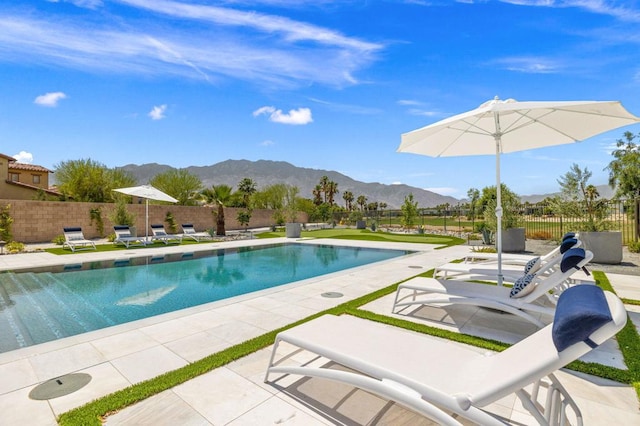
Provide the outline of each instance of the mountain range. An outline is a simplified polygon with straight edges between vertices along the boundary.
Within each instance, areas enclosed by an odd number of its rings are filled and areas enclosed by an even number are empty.
[[[287,162],[266,160],[251,161],[247,160],[227,160],[208,166],[192,166],[184,168],[190,173],[199,177],[205,187],[223,184],[229,185],[235,190],[242,179],[249,178],[255,182],[258,190],[274,184],[282,183],[299,187],[299,196],[306,198],[313,198],[313,190],[323,176],[337,183],[339,192],[336,198],[337,205],[345,205],[341,195],[346,191],[351,191],[355,198],[363,194],[369,202],[385,202],[388,209],[400,209],[406,196],[412,194],[419,207],[433,207],[447,203],[454,205],[467,200],[442,195],[423,189],[402,184],[394,185],[361,182],[335,171],[297,167]],[[175,168],[171,166],[154,163],[140,165],[128,164],[121,168],[131,173],[141,185],[147,183],[156,175]],[[521,196],[521,202],[537,203],[554,194],[537,194]],[[597,188],[601,198],[611,199],[614,192],[608,185],[598,185]]]
[[[229,185],[236,190],[240,181],[245,178],[250,178],[255,182],[258,190],[274,184],[282,183],[298,187],[300,197],[307,198],[313,198],[313,189],[319,184],[322,177],[327,176],[329,180],[337,183],[339,192],[335,198],[337,204],[345,206],[342,195],[346,191],[351,191],[356,199],[362,194],[366,197],[368,203],[375,202],[385,202],[388,209],[399,209],[402,205],[406,196],[412,194],[419,207],[432,207],[446,203],[454,205],[460,202],[456,198],[442,195],[426,190],[402,184],[394,185],[389,185],[378,183],[368,183],[357,181],[343,174],[333,171],[297,167],[287,162],[266,160],[251,161],[247,160],[227,160],[208,166],[192,166],[184,168],[190,173],[199,177],[205,187],[223,184]],[[171,166],[154,163],[149,163],[140,165],[130,164],[120,167],[125,171],[130,172],[137,180],[139,184],[145,184],[157,174],[173,169]]]

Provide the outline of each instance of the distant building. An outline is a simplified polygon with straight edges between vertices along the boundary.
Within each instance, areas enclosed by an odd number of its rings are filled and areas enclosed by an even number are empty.
[[[0,153],[0,199],[19,199],[24,200],[43,199],[58,199],[60,195],[55,189],[49,187],[49,175],[52,171],[42,166],[22,163],[20,163],[14,158]]]

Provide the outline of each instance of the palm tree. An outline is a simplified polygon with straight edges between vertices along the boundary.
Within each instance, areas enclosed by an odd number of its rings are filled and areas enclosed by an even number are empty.
[[[243,178],[238,185],[238,190],[242,195],[242,201],[243,205],[242,207],[246,208],[250,208],[250,204],[251,196],[257,192],[256,183],[252,179],[248,178]]]
[[[327,185],[326,202],[327,202],[331,205],[335,204],[334,203],[334,199],[335,195],[339,192],[337,183],[333,181],[329,181]]]
[[[314,189],[313,190],[313,204],[317,206],[322,204],[323,203],[322,196],[322,189],[321,185],[316,185]]]
[[[352,203],[354,200],[354,196],[352,192],[350,191],[345,191],[343,194],[343,198],[345,201],[345,208],[348,212],[352,210]]]
[[[225,222],[224,207],[230,202],[232,193],[232,187],[228,185],[222,184],[215,186],[215,185],[210,188],[204,189],[200,194],[203,200],[207,204],[213,204],[217,206],[217,210],[214,214],[216,217],[216,235],[221,236],[226,235]]]
[[[361,195],[357,197],[357,203],[360,207],[361,211],[365,212],[364,211],[364,208],[367,201],[367,198],[363,195]]]
[[[330,182],[328,177],[326,176],[322,176],[320,180],[320,184],[319,184],[321,192],[324,196],[323,202],[327,203],[327,196],[329,184]]]

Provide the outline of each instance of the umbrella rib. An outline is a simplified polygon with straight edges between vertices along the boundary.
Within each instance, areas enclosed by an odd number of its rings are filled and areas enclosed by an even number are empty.
[[[446,152],[451,146],[455,145],[460,138],[466,133],[471,133],[481,135],[493,135],[493,133],[489,132],[475,124],[480,120],[481,117],[475,117],[476,119],[473,123],[466,120],[462,120],[460,121],[468,126],[455,127],[453,126],[446,126],[446,130],[447,129],[453,130],[459,132],[459,135],[456,137],[446,146],[438,153],[437,157],[440,157],[442,153]],[[470,130],[472,129],[478,129],[476,130]]]
[[[501,134],[502,135],[516,131],[531,125],[536,124],[541,125],[567,137],[575,142],[581,140],[581,138],[577,138],[567,133],[556,128],[551,126],[543,121],[540,120],[548,115],[549,115],[558,110],[559,109],[550,109],[547,113],[537,118],[533,118],[526,115],[532,110],[527,110],[527,113],[523,113],[522,111],[514,111],[515,114],[519,115],[518,119],[509,125],[507,129],[502,131]],[[520,123],[521,119],[528,119],[528,121]],[[571,112],[580,113],[577,111],[569,111]]]

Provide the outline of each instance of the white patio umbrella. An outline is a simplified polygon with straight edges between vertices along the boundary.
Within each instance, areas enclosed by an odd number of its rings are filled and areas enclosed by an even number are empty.
[[[170,202],[174,203],[178,201],[178,200],[165,193],[150,185],[142,185],[140,186],[130,187],[114,189],[114,191],[133,196],[144,198],[146,202],[145,213],[145,242],[148,241],[148,232],[149,226],[148,221],[149,215],[148,208],[150,199],[153,200]]]
[[[481,155],[495,155],[496,159],[497,226],[498,284],[502,285],[502,221],[500,159],[501,153],[506,153],[577,142],[613,129],[640,122],[640,118],[631,114],[617,101],[576,101],[518,102],[512,99],[501,100],[496,97],[475,109],[443,120],[419,129],[401,135],[401,143],[397,151],[437,157]]]

